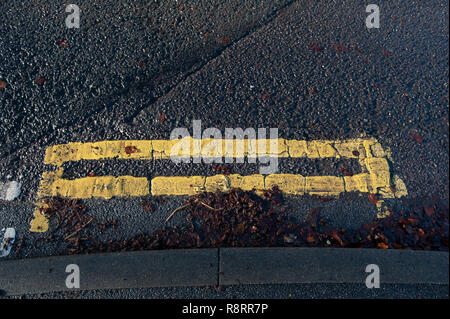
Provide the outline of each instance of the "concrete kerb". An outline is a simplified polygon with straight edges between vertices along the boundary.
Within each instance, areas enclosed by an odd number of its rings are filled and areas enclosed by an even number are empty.
[[[0,261],[0,290],[9,295],[34,294],[61,291],[74,291],[66,287],[66,267],[70,264],[77,264],[80,270],[80,290],[202,286],[252,284],[350,283],[365,283],[365,279],[369,274],[365,272],[367,264],[376,264],[380,270],[380,284],[437,284],[448,285],[449,260],[447,252],[400,250],[316,248],[218,248],[211,249],[161,250],[99,254],[60,256]]]

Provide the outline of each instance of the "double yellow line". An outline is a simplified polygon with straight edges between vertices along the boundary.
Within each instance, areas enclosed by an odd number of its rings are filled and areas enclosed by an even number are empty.
[[[258,174],[243,176],[236,174],[208,176],[159,176],[152,179],[150,184],[146,177],[120,176],[104,176],[86,177],[73,180],[63,179],[63,163],[84,160],[121,159],[156,160],[169,160],[174,146],[181,140],[137,140],[103,141],[91,143],[76,142],[51,146],[47,148],[44,163],[55,166],[57,170],[44,172],[37,195],[38,203],[35,210],[30,232],[45,232],[48,228],[48,221],[41,212],[44,198],[56,196],[85,199],[92,198],[132,197],[150,195],[191,195],[204,191],[226,191],[232,188],[261,191],[277,186],[285,193],[294,195],[315,194],[323,196],[336,196],[345,192],[375,193],[385,198],[404,197],[407,193],[405,185],[400,178],[391,175],[386,153],[376,139],[353,139],[342,141],[332,141],[316,140],[310,141],[277,139],[273,148],[274,141],[269,139],[245,140],[243,152],[237,152],[239,140],[197,140],[187,137],[190,147],[177,153],[178,157],[213,157],[209,152],[211,143],[219,143],[222,147],[218,148],[222,153],[213,156],[237,158],[267,156],[290,158],[309,158],[313,159],[332,158],[357,159],[361,165],[362,173],[351,176],[304,176],[297,174],[276,174],[264,175]]]

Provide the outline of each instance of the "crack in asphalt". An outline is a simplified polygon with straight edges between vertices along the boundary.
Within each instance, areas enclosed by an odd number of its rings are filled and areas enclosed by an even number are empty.
[[[299,0],[293,0],[288,2],[284,5],[267,15],[266,20],[256,27],[245,33],[242,36],[235,40],[230,42],[230,44],[225,46],[223,49],[219,49],[212,57],[201,63],[199,67],[185,74],[182,79],[168,89],[168,91],[151,102],[151,104],[142,109],[137,111],[134,115],[129,117],[129,120],[133,119],[147,109],[148,109],[159,100],[163,98],[168,94],[175,88],[185,81],[191,76],[197,74],[203,70],[208,64],[215,60],[223,54],[226,50],[234,45],[239,42],[244,40],[260,30],[261,29],[266,26],[279,16],[279,13]]]

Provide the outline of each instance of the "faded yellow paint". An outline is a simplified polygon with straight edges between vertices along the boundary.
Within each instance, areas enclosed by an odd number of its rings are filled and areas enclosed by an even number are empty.
[[[143,178],[128,176],[121,176],[117,177],[111,176],[102,176],[100,177],[88,177],[71,180],[57,178],[47,182],[45,187],[41,187],[39,195],[42,197],[49,197],[58,196],[62,197],[86,199],[95,197],[108,199],[116,197],[144,196],[149,194],[149,186],[147,178]]]
[[[225,192],[231,189],[231,184],[230,180],[227,176],[223,175],[217,175],[213,176],[210,176],[206,177],[205,185],[204,190],[208,192],[217,192],[215,191]]]
[[[375,156],[372,152],[372,146],[378,141],[375,139],[365,139],[361,141],[365,150],[366,158],[374,157]]]
[[[84,160],[94,160],[115,158],[124,159],[152,159],[152,142],[143,140],[130,140],[128,141],[104,141],[92,143],[88,143],[74,142],[66,144],[51,146],[47,148],[44,163],[57,166],[61,166],[64,162]],[[127,153],[127,146],[129,148]]]
[[[303,140],[286,140],[286,144],[288,152],[290,157],[295,158],[299,158],[306,157],[307,155],[307,142]]]
[[[250,175],[244,176],[242,176],[238,174],[230,174],[228,177],[230,181],[230,187],[232,188],[241,189],[245,191],[250,191],[254,189],[257,190],[262,190],[265,188],[264,185],[264,176],[259,174]]]
[[[253,145],[257,144],[257,150],[251,149],[249,152],[249,156],[273,156],[275,155],[279,157],[287,157],[289,156],[288,152],[288,148],[285,139],[280,138],[278,139],[262,139],[256,140],[257,142],[249,145]]]
[[[265,179],[265,188],[270,189],[276,186],[278,186],[280,190],[288,194],[297,195],[301,195],[305,194],[306,178],[301,175],[293,174],[270,174]]]
[[[289,157],[288,150],[285,140],[280,138],[281,139],[254,139],[232,140],[223,140],[223,152],[221,157],[237,158],[248,157],[253,158],[257,157],[266,156]],[[203,157],[208,154],[202,153]]]
[[[351,176],[344,176],[345,191],[348,192],[361,192],[365,193],[369,192],[370,176],[370,175],[366,173],[361,173],[363,174],[358,174]]]
[[[377,143],[374,143],[370,146],[371,152],[374,157],[386,157],[387,154],[385,152],[382,147],[380,143],[376,142]]]
[[[333,146],[335,149],[337,153],[337,157],[348,158],[365,158],[366,156],[366,150],[361,140],[356,140],[352,141],[339,141],[335,142]]]
[[[400,178],[398,175],[394,175],[392,180],[393,180],[395,196],[396,198],[400,198],[408,195],[407,189],[405,183]]]
[[[333,142],[329,141],[310,141],[312,142],[307,142],[307,157],[310,158],[325,158],[336,157],[337,155],[336,151],[333,146]]]
[[[305,192],[309,194],[314,194],[324,196],[337,196],[341,193],[345,192],[344,181],[343,177],[327,176],[307,176],[306,181]]]
[[[366,167],[369,172],[371,180],[371,183],[369,183],[369,192],[376,193],[378,188],[388,188],[391,186],[390,179],[390,175],[389,164],[385,158],[378,158],[373,157],[373,158],[365,158]]]
[[[41,212],[41,209],[46,207],[47,205],[43,202],[38,202],[36,205],[35,210],[34,208],[33,218],[30,223],[30,232],[45,232],[48,230],[49,226],[49,221],[45,215]]]
[[[172,156],[193,157],[227,157],[234,158],[241,157],[272,156],[296,158],[300,157],[315,158],[357,158],[362,159],[372,157],[385,157],[386,153],[375,139],[352,139],[344,141],[332,141],[312,140],[314,141],[275,139],[245,139],[241,140],[209,139],[198,140],[191,137],[175,140],[129,140],[90,142],[86,143],[76,142],[51,146],[47,148],[44,163],[59,166],[66,162],[72,161],[110,159],[114,158],[123,159],[134,159],[155,160],[168,159]]]
[[[152,195],[193,195],[199,192],[204,191],[204,187],[206,178],[202,176],[196,176],[186,177],[182,176],[172,177],[166,177],[160,176],[152,179],[151,184],[151,191]]]
[[[390,215],[391,213],[391,211],[384,205],[384,201],[382,200],[378,200],[376,204],[377,210],[377,218],[384,218]]]

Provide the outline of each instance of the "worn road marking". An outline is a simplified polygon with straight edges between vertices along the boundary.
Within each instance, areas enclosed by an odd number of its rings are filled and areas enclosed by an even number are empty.
[[[196,157],[210,157],[208,145],[215,143],[221,144],[221,153],[215,155],[222,157],[255,157],[267,152],[267,156],[272,156],[298,158],[302,157],[311,158],[352,158],[361,160],[372,157],[386,157],[385,153],[376,139],[352,139],[344,141],[324,141],[320,140],[308,141],[277,139],[277,150],[272,149],[270,139],[248,140],[227,140],[223,139],[219,140],[208,139],[204,140],[198,140],[187,137],[181,140],[188,142],[190,146],[187,150],[180,150],[177,156]],[[122,141],[104,141],[88,143],[75,142],[47,147],[44,163],[59,166],[66,162],[72,161],[110,159],[114,158],[123,159],[141,159],[146,160],[169,159],[173,148],[180,140],[126,140]],[[236,145],[243,143],[242,152],[237,151]]]
[[[31,232],[45,232],[48,228],[48,220],[40,212],[44,204],[43,199],[55,196],[74,198],[92,198],[133,197],[149,195],[193,195],[199,192],[227,191],[232,188],[261,191],[277,186],[285,193],[295,195],[314,194],[324,196],[337,196],[345,192],[375,193],[384,199],[407,196],[406,186],[398,176],[392,176],[389,167],[388,156],[376,139],[353,139],[342,141],[304,141],[279,139],[275,141],[267,140],[194,140],[188,136],[190,148],[177,153],[178,156],[194,157],[199,156],[208,157],[211,143],[218,143],[222,145],[222,157],[256,157],[261,155],[296,158],[345,158],[358,159],[362,169],[362,174],[342,177],[332,176],[304,176],[297,174],[273,174],[264,176],[259,174],[243,176],[237,174],[208,176],[161,176],[153,178],[150,182],[145,177],[117,176],[86,177],[73,180],[62,179],[63,163],[83,160],[118,159],[135,159],[160,160],[169,159],[174,145],[180,140],[147,140],[105,141],[90,143],[77,142],[47,147],[44,163],[58,167],[55,171],[44,172],[42,178],[37,197],[38,201],[31,224]],[[237,143],[243,143],[242,153],[237,151]],[[381,199],[378,206],[380,214],[384,214]],[[277,148],[270,148],[276,142]]]

